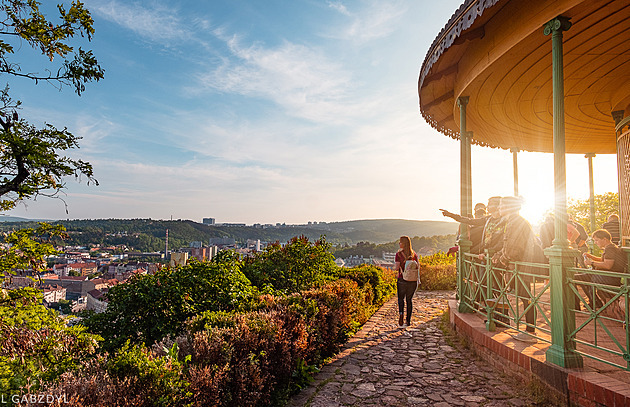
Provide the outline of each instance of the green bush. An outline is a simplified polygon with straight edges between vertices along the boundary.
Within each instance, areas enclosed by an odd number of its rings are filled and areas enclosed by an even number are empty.
[[[452,264],[428,265],[420,263],[420,288],[424,290],[452,290],[456,288],[456,266]]]
[[[257,311],[235,316],[235,326],[228,328],[211,328],[177,339],[182,351],[191,355],[191,365],[189,371],[190,390],[194,395],[195,405],[204,406],[253,406],[282,405],[288,396],[293,373],[306,352],[308,334],[304,321],[296,313],[285,310]]]
[[[154,275],[139,276],[110,290],[108,310],[104,313],[90,316],[86,323],[94,332],[101,332],[105,338],[105,349],[111,351],[97,356],[98,363],[87,359],[79,369],[65,373],[60,382],[47,384],[51,394],[66,394],[75,406],[161,405],[204,406],[254,406],[283,405],[291,393],[306,385],[320,364],[338,351],[341,346],[395,291],[395,273],[368,265],[347,269],[337,268],[324,240],[313,243],[302,237],[293,239],[284,246],[274,245],[252,258],[241,261],[229,251],[206,263],[195,262],[182,268],[161,270]]]
[[[102,354],[93,359],[84,360],[80,369],[65,373],[58,382],[51,383],[37,394],[45,394],[53,396],[56,401],[47,406],[62,407],[69,405],[76,407],[190,407],[194,405],[192,401],[193,394],[190,390],[185,365],[187,358],[181,363],[177,357],[177,346],[173,345],[170,349],[159,351],[155,349],[148,349],[142,345],[133,345],[128,342],[113,355]]]
[[[86,333],[84,327],[67,327],[64,320],[54,311],[47,309],[41,303],[42,293],[32,288],[25,288],[0,292],[0,397],[10,403],[11,395],[19,394],[25,390],[37,391],[45,383],[59,378],[63,373],[78,367],[82,361],[94,355],[99,337]]]
[[[438,251],[432,255],[422,256],[419,258],[419,262],[428,265],[448,265],[455,264],[456,259],[455,256],[451,256],[442,251]]]
[[[420,266],[419,276],[420,280],[420,288],[424,290],[452,290],[456,288],[456,260],[454,256],[449,256],[443,252],[438,252],[429,256],[423,256],[419,258]]]
[[[132,394],[142,394],[145,399],[151,401],[151,405],[163,407],[172,406],[181,406],[186,398],[192,395],[186,392],[189,385],[184,378],[182,365],[177,358],[178,349],[177,344],[166,350],[166,356],[159,357],[142,345],[132,345],[127,341],[120,350],[107,361],[106,370],[114,380],[125,381]]]
[[[165,268],[152,275],[140,275],[123,284],[111,288],[107,295],[109,302],[107,310],[100,314],[94,314],[84,321],[91,331],[102,335],[105,340],[103,346],[107,351],[115,350],[128,340],[135,344],[144,343],[151,345],[169,335],[176,335],[184,331],[184,321],[206,311],[233,311],[247,308],[255,291],[245,276],[241,272],[237,263],[194,262],[189,265],[176,269]]]
[[[317,241],[312,243],[304,236],[293,238],[283,246],[278,243],[269,245],[261,252],[252,257],[244,258],[242,271],[252,284],[262,290],[271,287],[276,290],[288,293],[292,293],[309,288],[330,280],[334,277],[338,267],[334,261],[334,257],[330,252],[331,245],[322,237]]]
[[[377,267],[372,265],[368,265],[364,264],[353,268],[340,268],[337,274],[338,278],[346,278],[356,282],[360,288],[369,287],[372,291],[372,301],[371,299],[372,308],[378,309],[396,290],[396,279],[394,273]]]

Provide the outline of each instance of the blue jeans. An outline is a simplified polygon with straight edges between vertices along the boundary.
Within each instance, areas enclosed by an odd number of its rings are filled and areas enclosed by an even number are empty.
[[[404,315],[405,301],[407,306],[406,319],[407,326],[410,324],[412,309],[412,299],[415,292],[417,288],[417,282],[413,281],[407,281],[399,279],[397,282],[397,290],[398,298],[399,314]]]

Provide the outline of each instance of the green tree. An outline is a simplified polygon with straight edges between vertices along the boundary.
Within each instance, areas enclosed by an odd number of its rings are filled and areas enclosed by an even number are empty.
[[[44,270],[47,266],[46,259],[47,256],[60,253],[55,248],[52,242],[53,239],[65,237],[65,228],[60,225],[52,225],[41,222],[37,228],[25,228],[10,233],[4,237],[4,245],[0,246],[0,281],[7,276],[9,277],[20,270],[32,270],[38,273]]]
[[[283,246],[277,242],[268,246],[261,252],[252,257],[244,258],[242,271],[256,287],[263,288],[270,286],[276,290],[281,290],[291,293],[306,289],[324,281],[331,280],[335,274],[338,268],[334,261],[334,257],[330,251],[331,246],[323,236],[317,241],[312,243],[304,236],[293,238]]]
[[[27,78],[36,82],[43,81],[55,84],[72,86],[77,94],[81,94],[85,89],[85,84],[93,80],[97,81],[103,78],[103,72],[91,50],[87,52],[80,47],[77,51],[68,41],[76,36],[86,37],[89,41],[94,33],[93,20],[88,10],[84,6],[82,2],[74,0],[68,9],[62,4],[56,5],[59,13],[59,22],[50,21],[40,10],[41,3],[35,0],[0,0],[0,13],[5,14],[0,24],[0,57],[0,72],[17,77]],[[15,52],[13,41],[19,44],[24,40],[33,48],[37,50],[52,63],[57,55],[63,59],[55,68],[46,67],[46,74],[35,73],[30,69],[22,69],[21,64],[14,61],[10,58]],[[68,60],[69,54],[73,57]]]
[[[55,311],[45,308],[42,304],[42,295],[40,291],[31,287],[13,290],[0,289],[0,393],[6,401],[11,394],[18,394],[27,387],[32,391],[37,390],[42,384],[56,379],[63,373],[74,368],[85,358],[94,353],[99,337],[86,333],[84,327],[67,327],[66,322]],[[10,276],[17,270],[32,269],[39,272],[46,266],[45,257],[57,253],[50,241],[53,237],[63,236],[64,227],[41,224],[38,228],[22,229],[5,236],[4,245],[0,246],[0,276]]]
[[[600,228],[607,219],[610,214],[619,212],[619,198],[618,193],[608,192],[603,194],[594,195],[595,213],[595,229]],[[579,223],[583,225],[588,232],[593,232],[590,229],[590,199],[579,200],[571,199],[568,204],[567,213],[575,219]]]
[[[87,37],[88,42],[94,32],[92,17],[80,1],[73,1],[68,9],[58,4],[59,22],[48,20],[40,10],[40,3],[35,0],[0,0],[0,13],[4,17],[0,23],[0,74],[30,79],[36,82],[44,81],[60,87],[64,85],[71,86],[79,96],[84,91],[86,83],[103,79],[103,72],[92,52],[81,49],[75,50],[69,41],[76,36]],[[81,160],[75,160],[63,155],[64,151],[78,148],[79,137],[75,136],[65,128],[60,130],[49,124],[40,130],[18,116],[17,110],[22,102],[12,100],[9,94],[9,84],[0,92],[0,197],[0,209],[11,209],[22,199],[34,198],[40,195],[56,197],[65,186],[63,179],[71,174],[76,177],[85,176],[90,181],[96,183],[91,165]],[[45,74],[39,74],[32,67],[25,68],[13,58],[17,46],[21,46],[23,41],[46,57]],[[55,57],[63,59],[55,66],[49,66],[54,63]]]
[[[103,71],[91,51],[75,50],[70,41],[77,35],[90,39],[94,31],[92,18],[81,2],[72,0],[69,9],[62,5],[57,6],[59,21],[54,23],[39,11],[41,3],[35,0],[0,0],[0,73],[10,77],[31,79],[36,83],[43,81],[58,87],[71,86],[79,96],[85,89],[85,84],[103,78]],[[95,350],[99,337],[86,333],[84,327],[67,327],[65,322],[56,312],[43,307],[41,293],[33,288],[27,288],[0,291],[0,392],[3,400],[9,400],[8,395],[37,390],[43,383],[55,380],[63,373],[74,368]],[[0,93],[0,210],[12,209],[20,200],[35,198],[40,195],[56,197],[65,186],[64,178],[71,175],[82,176],[94,182],[92,167],[89,163],[64,156],[65,151],[78,148],[78,138],[65,129],[60,130],[49,124],[40,129],[19,117],[18,110],[22,102],[11,100],[8,83]],[[64,235],[64,227],[41,224],[36,228],[21,229],[5,236],[4,244],[0,249],[0,279],[11,275],[17,270],[31,269],[39,273],[45,266],[45,257],[56,252],[50,239]],[[15,51],[21,49],[25,42],[46,58],[41,75],[36,68],[21,65],[24,58],[15,58]]]

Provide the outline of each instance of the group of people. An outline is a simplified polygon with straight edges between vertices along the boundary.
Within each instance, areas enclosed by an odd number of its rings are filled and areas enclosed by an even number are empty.
[[[470,226],[468,230],[468,238],[472,243],[470,253],[477,254],[480,260],[485,260],[486,255],[490,256],[493,265],[508,271],[514,269],[514,262],[539,263],[547,263],[548,259],[544,254],[544,249],[551,246],[555,236],[553,216],[549,216],[541,227],[540,237],[536,236],[530,223],[519,214],[522,204],[521,198],[512,196],[504,197],[495,196],[489,198],[487,206],[481,203],[475,205],[475,214],[473,218],[461,216],[440,208],[443,215]],[[613,213],[601,228],[592,233],[593,242],[603,251],[600,257],[591,254],[587,243],[588,235],[584,227],[571,218],[567,224],[567,237],[572,247],[583,253],[578,259],[578,266],[618,272],[626,272],[627,256],[619,247],[620,239],[619,217]],[[412,299],[418,285],[418,256],[412,249],[410,237],[402,236],[399,241],[400,249],[395,256],[395,267],[398,272],[397,288],[399,311],[399,326],[403,328],[411,324]],[[521,274],[519,279],[509,279],[526,309],[529,305],[529,292],[533,278],[530,274],[540,274],[540,272],[525,268],[526,274]],[[620,286],[622,281],[618,278],[587,273],[577,273],[574,280],[602,284]],[[582,287],[592,308],[598,308],[611,298],[610,294],[600,290],[596,291],[589,287]],[[526,314],[526,331],[532,333],[535,329],[535,314],[532,306]],[[527,334],[520,334],[515,338],[525,341],[536,340]],[[579,310],[579,302],[576,298],[575,304]],[[411,265],[413,272],[408,271]]]
[[[441,209],[443,215],[470,226],[468,230],[468,238],[472,243],[470,252],[479,256],[483,260],[487,253],[491,258],[492,264],[502,269],[509,270],[513,269],[513,262],[542,263],[549,262],[543,250],[552,245],[555,236],[553,216],[548,216],[540,230],[540,237],[536,236],[530,224],[520,215],[521,201],[519,197],[490,197],[487,205],[481,204],[475,205],[475,217],[469,218]],[[591,254],[587,243],[588,235],[584,227],[571,218],[567,224],[567,237],[572,247],[580,251],[582,255],[577,258],[578,266],[618,272],[626,272],[627,256],[618,246],[620,239],[619,217],[612,213],[602,228],[592,232],[593,242],[603,250],[601,257]],[[525,308],[529,305],[528,292],[534,277],[522,273],[518,281],[511,280]],[[620,278],[609,277],[586,273],[580,273],[575,276],[576,280],[601,284],[621,286]],[[599,307],[611,298],[610,294],[584,286],[583,289],[591,307]],[[533,332],[535,323],[533,307],[526,313],[527,331]],[[536,270],[524,268],[530,273],[539,274]],[[528,340],[527,334],[516,339]],[[576,308],[580,303],[576,298]]]

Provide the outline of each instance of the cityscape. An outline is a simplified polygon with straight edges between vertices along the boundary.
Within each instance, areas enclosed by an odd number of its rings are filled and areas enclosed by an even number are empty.
[[[169,248],[168,228],[164,237],[164,249],[157,252],[142,252],[123,244],[108,246],[93,243],[86,246],[57,246],[59,254],[46,257],[47,268],[39,273],[32,270],[19,270],[16,275],[9,275],[3,282],[3,287],[9,289],[18,289],[35,285],[43,294],[43,304],[64,314],[76,315],[83,311],[104,312],[108,306],[107,293],[111,287],[125,283],[134,276],[152,274],[164,267],[178,267],[183,266],[194,260],[202,262],[212,260],[221,250],[228,250],[238,254],[241,258],[253,255],[261,251],[272,242],[255,239],[238,239],[223,237],[210,238],[206,241],[191,241],[184,247]],[[379,256],[371,253],[359,254],[350,254],[344,257],[337,257],[334,262],[340,267],[354,267],[367,264],[390,269],[394,266],[395,251],[381,251]],[[261,229],[291,229],[314,228],[324,231],[329,229],[326,222],[310,221],[303,225],[272,224],[216,223],[214,218],[203,218],[201,223],[205,225],[229,228]],[[419,254],[425,256],[433,254],[444,249],[444,245],[439,247],[428,245],[416,248]],[[130,234],[125,231],[106,234],[113,237],[122,237]],[[445,236],[447,241],[454,242],[454,236]]]
[[[156,407],[582,406],[599,407],[630,406],[630,35],[629,0],[445,0],[439,2],[387,0],[267,1],[101,0],[0,0],[0,249],[0,404],[9,406]]]

